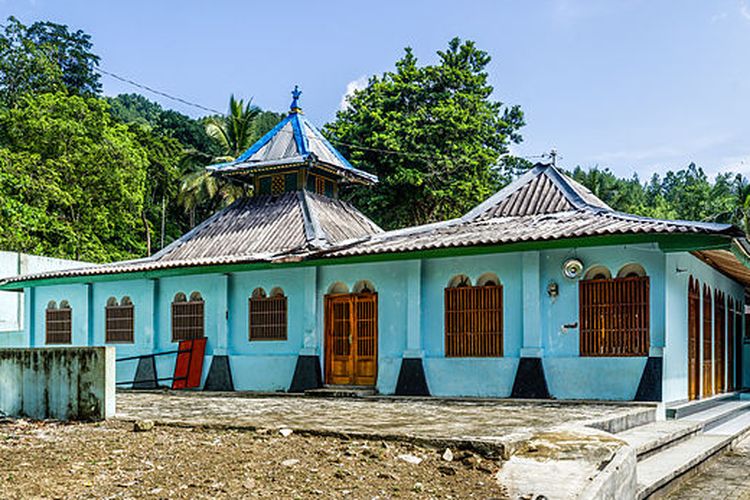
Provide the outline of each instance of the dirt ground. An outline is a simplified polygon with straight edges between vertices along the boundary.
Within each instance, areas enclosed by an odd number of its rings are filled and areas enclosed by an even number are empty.
[[[241,431],[158,426],[147,432],[135,432],[131,423],[112,421],[104,423],[78,423],[30,422],[21,420],[0,422],[0,498],[206,498],[210,497],[343,498],[507,498],[494,477],[501,463],[467,452],[452,449],[453,461],[443,459],[444,451],[402,443],[343,439],[292,434],[285,437],[277,430]]]

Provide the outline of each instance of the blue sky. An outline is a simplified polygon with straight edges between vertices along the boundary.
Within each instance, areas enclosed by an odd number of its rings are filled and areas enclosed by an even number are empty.
[[[711,173],[732,170],[750,174],[750,0],[596,1],[592,0],[502,1],[323,1],[307,2],[288,0],[275,2],[136,0],[124,2],[64,0],[0,0],[0,18],[15,15],[25,23],[50,19],[91,33],[103,68],[208,107],[224,110],[230,93],[252,98],[260,107],[282,111],[288,107],[290,89],[298,83],[304,91],[302,105],[308,117],[319,125],[332,119],[346,91],[368,76],[389,70],[408,45],[422,61],[430,63],[453,35],[473,40],[493,57],[489,70],[497,101],[521,105],[526,114],[525,141],[513,150],[522,155],[536,155],[557,147],[563,167],[605,165],[621,175],[641,175],[681,168],[693,160]],[[109,95],[136,90],[104,75],[104,92]],[[195,116],[199,111],[150,95],[164,105]]]

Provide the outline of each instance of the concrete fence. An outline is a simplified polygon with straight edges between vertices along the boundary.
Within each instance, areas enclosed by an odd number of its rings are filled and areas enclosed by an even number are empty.
[[[0,415],[26,417],[36,419],[50,418],[64,420],[96,420],[109,418],[115,414],[115,352],[113,347],[78,347],[72,348],[48,348],[0,349]]]

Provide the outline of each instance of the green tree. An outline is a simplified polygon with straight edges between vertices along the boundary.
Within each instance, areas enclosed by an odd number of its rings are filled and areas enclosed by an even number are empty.
[[[99,93],[101,87],[96,69],[100,58],[91,51],[92,45],[89,35],[80,30],[71,32],[67,26],[50,22],[37,22],[27,27],[13,17],[9,17],[6,24],[0,33],[0,105],[13,106],[23,94],[31,92],[38,93],[64,91],[79,95],[91,95]]]
[[[191,227],[198,221],[227,206],[239,197],[246,194],[246,187],[213,175],[204,168],[207,164],[234,160],[281,119],[281,115],[271,112],[264,112],[257,107],[252,105],[251,101],[238,100],[232,94],[227,115],[219,117],[215,116],[206,118],[205,123],[206,132],[219,149],[219,154],[211,157],[202,152],[194,151],[186,156],[183,163],[186,172],[183,176],[178,201],[189,215]]]
[[[147,161],[147,154],[126,126],[114,121],[103,99],[56,93],[36,95],[27,94],[19,98],[15,106],[0,113],[0,246],[5,249],[100,262],[143,256],[145,252],[145,231],[142,220]]]
[[[348,156],[356,167],[377,174],[381,182],[373,187],[354,189],[348,196],[382,227],[392,228],[441,220],[462,214],[491,195],[504,180],[498,166],[510,143],[522,141],[518,131],[525,122],[519,106],[508,107],[490,98],[494,88],[488,84],[487,66],[491,57],[470,41],[451,40],[446,51],[438,51],[438,64],[420,66],[411,49],[407,48],[402,59],[396,62],[395,70],[370,79],[367,87],[349,96],[347,108],[338,112],[335,120],[323,130]]]
[[[244,151],[251,146],[256,137],[255,122],[261,112],[259,108],[252,105],[252,99],[245,103],[243,99],[238,100],[231,94],[229,104],[229,110],[226,116],[208,118],[206,124],[206,132],[222,150],[221,156],[215,159],[219,161],[231,161],[235,159]]]

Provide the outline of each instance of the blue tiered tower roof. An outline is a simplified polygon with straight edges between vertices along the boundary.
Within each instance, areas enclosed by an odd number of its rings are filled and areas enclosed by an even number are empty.
[[[208,169],[219,175],[226,175],[254,185],[258,194],[277,194],[283,182],[285,191],[300,189],[316,190],[315,186],[323,186],[318,192],[332,195],[338,191],[339,182],[353,182],[363,184],[371,184],[377,182],[377,177],[352,166],[304,115],[299,105],[300,91],[296,86],[292,93],[293,98],[288,115],[270,131],[233,161],[209,166]]]

